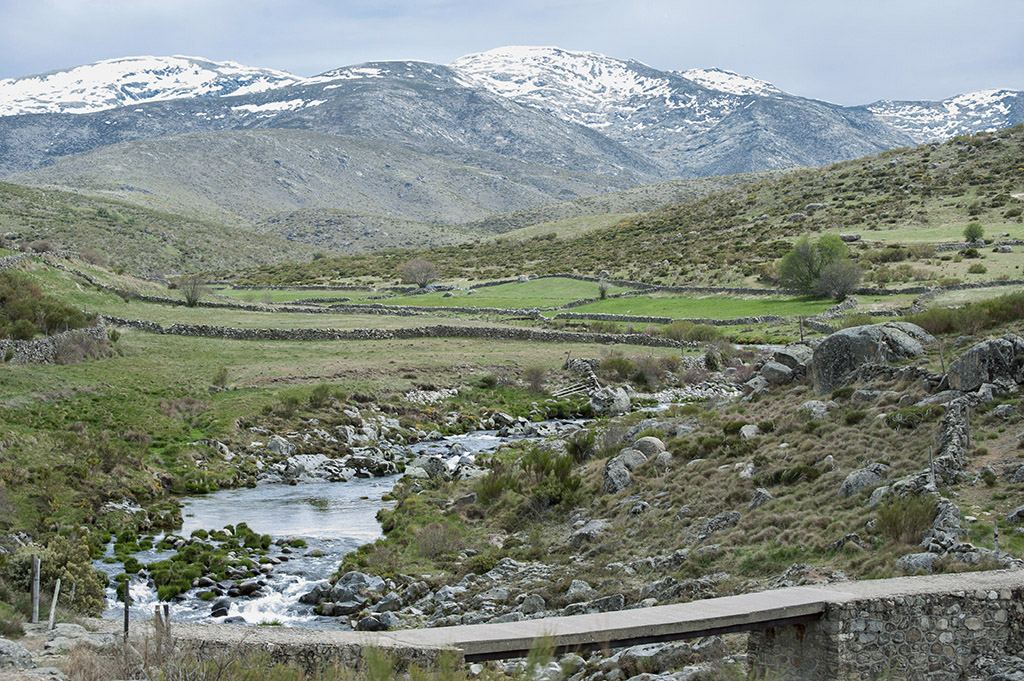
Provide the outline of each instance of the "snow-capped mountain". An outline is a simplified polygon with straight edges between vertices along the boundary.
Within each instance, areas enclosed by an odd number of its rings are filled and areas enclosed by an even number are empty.
[[[660,71],[638,61],[625,61],[590,52],[572,52],[552,47],[505,47],[457,59],[451,66],[466,82],[520,103],[540,109],[556,117],[586,125],[631,148],[639,150],[681,176],[745,172],[770,167],[821,164],[909,143],[911,138],[865,113],[793,96],[764,81],[718,69],[694,69],[682,72]],[[828,142],[821,143],[805,134],[810,126],[828,131]],[[745,145],[729,143],[710,149],[708,139],[727,140],[742,134]],[[770,112],[786,110],[786,114],[775,119]],[[750,115],[755,114],[759,124],[750,125]],[[794,106],[777,106],[784,101]]]
[[[166,57],[139,56],[101,61],[92,64],[25,77],[0,80],[0,116],[48,113],[88,113],[148,102],[190,98],[253,94],[298,83],[302,78],[284,72],[245,66],[232,62],[215,62],[200,58],[180,56]]]
[[[1009,126],[1024,120],[1022,93],[1004,90],[974,93],[939,102],[879,102],[868,106],[844,107],[787,93],[763,80],[719,69],[660,71],[638,61],[548,47],[507,47],[462,57],[448,66],[414,61],[363,63],[309,77],[187,57],[140,57],[112,60],[36,76],[0,81],[0,177],[51,164],[62,157],[113,144],[180,134],[256,128],[298,129],[380,141],[448,159],[470,158],[480,153],[628,182],[735,173],[799,165],[819,165],[956,134]]]
[[[960,95],[937,102],[923,101],[879,101],[864,108],[898,129],[903,131],[919,143],[947,139],[956,135],[1009,127],[1024,120],[1024,92],[1001,89],[979,91]]]

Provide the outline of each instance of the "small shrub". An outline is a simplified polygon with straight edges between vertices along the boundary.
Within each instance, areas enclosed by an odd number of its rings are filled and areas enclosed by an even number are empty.
[[[518,491],[518,476],[514,473],[507,470],[502,466],[496,465],[488,474],[478,479],[475,486],[478,502],[483,505],[489,505],[501,498],[507,491]]]
[[[853,410],[846,413],[844,421],[847,426],[853,426],[863,421],[867,416],[867,410]]]
[[[925,406],[911,406],[902,408],[888,414],[885,419],[886,425],[895,430],[899,430],[904,428],[911,429],[915,428],[922,423],[928,421],[935,421],[943,415],[945,409],[940,405],[927,405]]]
[[[971,243],[979,241],[984,236],[984,230],[980,222],[975,221],[970,223],[964,228],[963,235],[966,242]]]
[[[314,387],[308,399],[309,404],[314,407],[323,407],[330,401],[333,390],[332,386],[326,383],[321,383]]]
[[[576,463],[582,463],[591,457],[595,450],[596,436],[593,430],[580,430],[567,440],[566,447],[566,451]]]
[[[763,481],[766,486],[781,485],[791,485],[803,481],[814,481],[822,474],[822,470],[813,466],[802,464],[774,471],[766,476]]]
[[[932,524],[938,512],[936,501],[932,497],[909,496],[889,501],[880,505],[878,510],[877,527],[880,534],[884,537],[896,543],[910,545],[919,543],[922,535]]]
[[[991,468],[987,467],[982,470],[980,476],[981,480],[987,485],[985,486],[991,487],[995,485],[997,481],[997,476],[995,472]]]
[[[973,263],[967,270],[969,274],[984,274],[988,272],[986,266],[980,263]]]
[[[524,369],[523,374],[523,378],[531,392],[540,393],[544,392],[546,372],[544,368],[537,366],[531,366]]]
[[[225,388],[227,384],[228,380],[228,371],[227,367],[221,367],[214,376],[212,384],[216,387],[221,388]]]

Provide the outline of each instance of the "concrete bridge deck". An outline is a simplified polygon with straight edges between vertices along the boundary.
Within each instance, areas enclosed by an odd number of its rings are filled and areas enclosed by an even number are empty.
[[[1024,586],[1024,570],[1000,571],[836,583],[818,587],[795,587],[684,603],[604,613],[527,620],[519,622],[391,631],[377,633],[213,624],[173,624],[173,637],[181,643],[211,650],[248,648],[307,663],[314,659],[334,659],[347,663],[359,659],[363,647],[372,646],[391,652],[403,660],[428,662],[443,650],[457,650],[468,661],[524,657],[538,639],[547,637],[558,652],[609,648],[735,632],[784,627],[819,620],[830,606],[891,600],[902,596],[966,596],[983,600],[995,594],[1019,593]],[[119,622],[104,619],[102,629],[117,632]]]

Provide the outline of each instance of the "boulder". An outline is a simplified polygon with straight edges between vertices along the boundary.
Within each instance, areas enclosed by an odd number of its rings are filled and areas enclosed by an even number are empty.
[[[767,380],[762,376],[758,375],[747,381],[742,387],[745,394],[750,397],[755,397],[768,392],[769,384]]]
[[[650,458],[656,456],[662,452],[667,451],[664,442],[659,438],[651,436],[647,436],[637,440],[633,445],[633,448],[642,452],[646,458]]]
[[[1001,338],[988,340],[971,347],[956,360],[950,364],[948,375],[951,389],[966,391],[974,391],[986,383],[1019,383],[1024,382],[1022,371],[1024,361],[1018,358],[1024,354],[1024,338],[1011,334],[1007,334]]]
[[[569,538],[569,544],[576,548],[580,547],[585,543],[590,542],[594,540],[611,527],[611,523],[603,519],[595,519],[588,522],[582,527],[574,532]]]
[[[624,465],[620,463],[612,464],[613,459],[606,467],[604,473],[603,491],[607,494],[616,494],[629,487],[632,483],[631,475]]]
[[[282,456],[290,456],[296,449],[295,445],[286,440],[282,436],[275,435],[271,437],[266,446],[269,451]]]
[[[539,613],[544,611],[546,607],[546,603],[544,599],[541,595],[534,593],[526,596],[521,604],[520,603],[519,609],[523,614],[530,615]]]
[[[809,368],[815,391],[819,394],[829,392],[845,384],[848,375],[862,365],[870,363],[887,364],[894,361],[919,356],[924,353],[924,345],[934,342],[934,338],[920,327],[910,323],[893,321],[879,324],[858,326],[841,330],[827,337],[814,351]]]
[[[350,467],[365,472],[374,477],[380,477],[397,474],[398,470],[397,465],[393,462],[382,458],[364,455],[353,455],[347,459],[346,464]]]
[[[762,433],[756,424],[746,424],[740,428],[739,434],[741,439],[751,439],[760,435]]]
[[[768,361],[763,366],[760,372],[761,376],[770,384],[775,385],[781,385],[791,382],[794,378],[793,370],[787,366],[778,362],[772,361]]]
[[[594,596],[594,590],[588,582],[581,580],[573,580],[566,593],[566,598],[569,603],[575,603],[592,600]]]
[[[803,372],[806,366],[811,360],[813,356],[813,349],[805,343],[799,342],[795,342],[789,344],[783,348],[774,352],[773,356],[773,360],[777,363],[784,365],[796,373]]]
[[[647,457],[641,450],[632,448],[625,448],[620,451],[619,455],[609,460],[608,465],[621,465],[632,471],[637,469],[647,462]]]
[[[798,409],[801,413],[807,414],[812,420],[822,420],[826,418],[830,409],[830,405],[834,407],[834,403],[827,403],[817,400],[810,400],[802,404]]]
[[[1024,505],[1016,507],[1010,514],[1008,514],[1005,519],[1007,523],[1020,523],[1024,518]]]
[[[408,464],[404,473],[404,477],[420,479],[434,479],[447,480],[452,476],[446,463],[440,457],[426,456],[419,456]]]
[[[853,471],[845,478],[839,489],[839,495],[844,498],[852,496],[865,489],[877,486],[883,482],[888,474],[890,467],[881,463],[873,463],[866,467]]]
[[[630,411],[631,401],[624,389],[607,386],[593,393],[590,400],[591,406],[596,414],[601,415],[617,415]]]

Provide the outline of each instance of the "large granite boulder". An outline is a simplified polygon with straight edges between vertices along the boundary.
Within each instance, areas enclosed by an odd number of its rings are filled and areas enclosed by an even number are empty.
[[[1024,383],[1024,338],[1011,334],[1007,334],[1001,338],[984,341],[972,347],[950,365],[948,374],[950,387],[956,390],[967,391],[977,390],[984,383]]]
[[[925,345],[934,342],[934,338],[919,326],[905,322],[887,322],[879,324],[858,326],[841,330],[827,337],[814,351],[809,368],[815,391],[821,395],[843,385],[848,375],[863,364],[874,363],[886,364],[890,362],[923,355]]]

